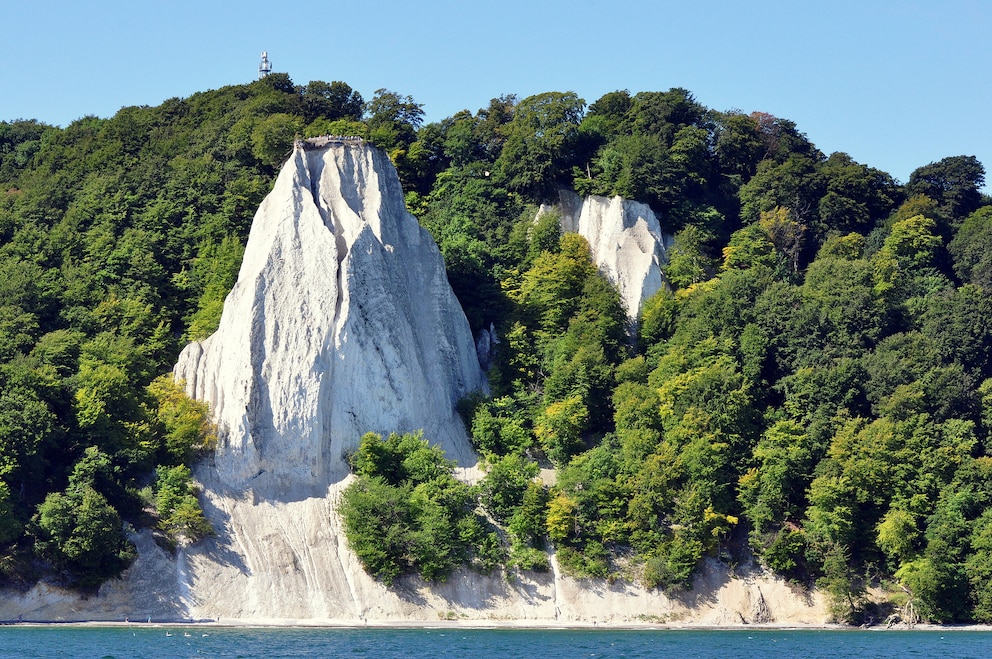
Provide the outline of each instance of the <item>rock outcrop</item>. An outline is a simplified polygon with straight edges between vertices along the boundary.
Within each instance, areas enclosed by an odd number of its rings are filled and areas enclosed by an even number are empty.
[[[589,243],[593,259],[602,273],[615,285],[620,293],[630,321],[636,322],[643,303],[664,285],[661,267],[668,262],[667,252],[671,247],[674,236],[663,234],[658,218],[646,204],[615,197],[590,196],[582,199],[572,191],[562,190],[559,194],[559,203],[556,208],[561,214],[561,225],[564,232],[580,233]],[[547,212],[549,208],[542,206],[541,212]]]
[[[255,216],[238,281],[227,298],[218,331],[204,341],[191,344],[182,352],[174,371],[192,397],[209,402],[220,439],[213,463],[219,483],[237,492],[248,487],[257,495],[285,498],[324,494],[328,485],[348,475],[343,455],[368,431],[380,432],[421,430],[465,467],[476,462],[454,407],[460,398],[485,386],[468,323],[448,283],[441,255],[429,233],[406,211],[397,173],[382,151],[359,144],[340,144],[318,149],[297,147]]]

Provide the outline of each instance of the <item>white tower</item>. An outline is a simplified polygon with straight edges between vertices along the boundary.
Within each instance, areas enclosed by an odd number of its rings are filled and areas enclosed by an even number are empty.
[[[270,74],[272,69],[272,65],[267,56],[267,51],[262,51],[261,56],[261,61],[259,65],[258,71],[258,75],[259,79],[265,78]]]

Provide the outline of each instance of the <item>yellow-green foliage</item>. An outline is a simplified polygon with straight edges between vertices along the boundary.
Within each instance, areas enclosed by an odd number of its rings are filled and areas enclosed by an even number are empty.
[[[148,390],[156,404],[155,417],[161,426],[164,439],[164,452],[168,459],[176,463],[188,462],[195,454],[213,449],[217,439],[214,428],[209,416],[209,408],[207,404],[188,397],[180,384],[176,383],[170,373],[157,378],[149,385]]]

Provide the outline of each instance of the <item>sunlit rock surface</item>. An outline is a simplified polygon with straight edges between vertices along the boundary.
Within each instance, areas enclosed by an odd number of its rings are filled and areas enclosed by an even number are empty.
[[[221,437],[213,464],[220,483],[235,489],[251,488],[262,493],[319,492],[348,474],[343,456],[364,433],[421,430],[464,467],[476,462],[454,407],[461,396],[485,386],[473,339],[464,314],[448,283],[441,255],[429,233],[407,212],[396,171],[381,151],[357,143],[317,148],[297,148],[255,216],[237,284],[227,298],[218,331],[204,341],[187,346],[174,369],[176,377],[185,381],[189,395],[209,403]]]
[[[661,268],[668,263],[668,250],[672,247],[673,237],[663,233],[658,218],[646,204],[615,197],[590,196],[583,199],[571,191],[563,190],[559,194],[559,204],[554,208],[561,213],[562,231],[581,234],[589,243],[593,259],[599,270],[618,288],[630,322],[636,322],[644,301],[657,292],[664,284]],[[552,207],[542,206],[541,212],[548,212]]]

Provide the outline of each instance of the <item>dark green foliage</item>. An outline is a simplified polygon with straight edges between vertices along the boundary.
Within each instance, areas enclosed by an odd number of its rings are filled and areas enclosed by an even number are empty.
[[[758,121],[755,117],[735,112],[729,112],[716,117],[714,153],[720,168],[728,176],[733,177],[733,182],[738,186],[747,182],[754,173],[763,155],[764,147]]]
[[[42,557],[51,561],[56,568],[66,572],[70,584],[85,588],[94,588],[108,578],[117,575],[133,559],[133,551],[128,545],[123,535],[120,517],[104,496],[86,485],[69,492],[49,494],[39,507],[36,518],[35,550]]]
[[[302,132],[303,122],[295,115],[284,113],[277,113],[259,121],[255,126],[251,134],[252,152],[259,161],[275,169],[283,162],[291,151],[294,138]]]
[[[517,454],[510,454],[490,464],[487,474],[479,484],[479,493],[481,502],[497,521],[504,523],[520,508],[529,486],[538,473],[538,466]]]
[[[68,583],[88,588],[117,573],[130,560],[122,525],[146,523],[136,492],[159,464],[175,466],[192,459],[209,434],[200,411],[190,417],[190,404],[179,391],[146,388],[157,375],[170,371],[184,334],[201,337],[211,332],[238,267],[250,220],[303,122],[300,91],[285,75],[164,102],[160,107],[126,107],[109,120],[85,117],[61,129],[30,122],[0,123],[0,397],[0,480],[0,551],[5,565],[23,565],[33,548]]]
[[[334,81],[329,84],[322,81],[311,81],[303,89],[301,96],[302,107],[304,114],[304,119],[308,124],[320,118],[332,121],[345,119],[346,120],[361,121],[364,109],[364,102],[361,95],[344,82]]]
[[[510,189],[541,199],[549,197],[555,185],[564,180],[566,172],[571,172],[571,155],[580,135],[578,129],[586,103],[573,93],[548,92],[524,99],[515,106],[513,118],[507,129],[507,138],[496,164],[497,170]]]
[[[685,89],[676,88],[665,92],[641,92],[632,97],[626,92],[612,92],[593,104],[587,117],[580,126],[580,145],[575,149],[576,155],[582,159],[573,170],[573,186],[582,194],[620,195],[650,204],[654,210],[677,226],[691,221],[701,213],[711,212],[716,205],[721,212],[734,203],[719,198],[718,164],[711,149],[714,125],[708,118],[706,109]]]
[[[703,546],[698,540],[685,538],[677,535],[670,541],[660,545],[656,554],[646,560],[643,580],[650,587],[658,587],[669,593],[682,589],[689,589],[698,563],[703,553]]]
[[[66,491],[50,493],[39,507],[32,521],[32,532],[36,554],[52,563],[54,567],[64,574],[69,584],[86,589],[95,588],[106,579],[119,573],[134,558],[133,549],[125,538],[121,517],[101,491],[115,488],[109,473],[109,458],[91,447],[72,472]]]
[[[826,191],[818,203],[819,221],[812,222],[817,228],[819,235],[826,235],[831,232],[852,232],[867,233],[878,222],[887,218],[901,199],[903,195],[893,178],[889,175],[876,169],[855,162],[846,153],[832,153],[819,169],[825,181]]]
[[[599,543],[594,540],[585,544],[581,551],[569,546],[564,546],[559,549],[557,559],[562,569],[569,575],[580,578],[605,577],[609,574],[608,554],[605,548]]]
[[[948,245],[948,249],[953,259],[954,271],[961,281],[982,287],[986,291],[992,291],[992,206],[986,206],[966,217]]]
[[[689,225],[676,234],[672,248],[668,252],[669,260],[668,264],[664,269],[665,276],[669,283],[676,288],[685,288],[693,284],[700,283],[710,278],[715,274],[717,265],[714,259],[707,255],[707,242],[712,238],[704,229],[694,225]]]
[[[369,139],[375,144],[394,154],[397,149],[405,149],[417,139],[416,131],[422,125],[423,113],[422,106],[414,101],[412,97],[407,96],[382,88],[377,90],[365,108],[368,118]]]
[[[818,170],[818,159],[793,153],[785,162],[762,161],[755,176],[740,189],[741,215],[746,222],[756,222],[760,217],[762,212],[770,211],[778,207],[788,208],[793,212],[796,222],[809,227],[816,219],[817,202],[824,193],[824,181]]]
[[[807,548],[803,534],[799,531],[795,531],[786,528],[781,530],[770,542],[762,554],[762,559],[769,568],[791,580],[800,583],[805,575],[804,565]]]
[[[413,567],[411,554],[413,541],[411,525],[416,519],[410,500],[411,493],[409,489],[392,486],[380,479],[367,479],[349,487],[347,495],[342,498],[339,510],[345,519],[345,528],[349,544],[361,560],[366,571],[387,584],[391,584],[396,578]]]
[[[985,168],[974,156],[961,155],[946,158],[919,168],[911,173],[907,188],[909,194],[926,196],[938,202],[943,212],[952,219],[958,221],[978,209],[982,201],[980,190],[985,180]]]
[[[443,581],[458,566],[471,562],[486,573],[503,561],[498,540],[474,511],[474,498],[470,488],[453,477],[453,463],[444,458],[443,451],[431,445],[418,434],[392,434],[384,440],[378,435],[370,433],[363,437],[351,463],[358,479],[343,491],[340,507],[349,544],[368,572],[388,585],[401,575],[415,573],[429,581]]]

